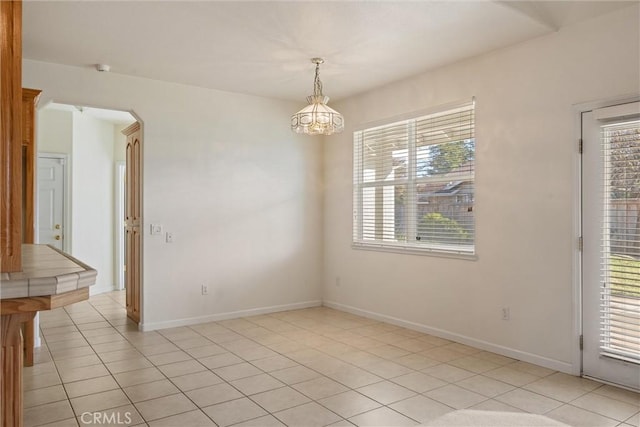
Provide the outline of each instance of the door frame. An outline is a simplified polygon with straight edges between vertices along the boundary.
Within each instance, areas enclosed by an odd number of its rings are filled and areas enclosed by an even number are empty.
[[[71,211],[71,167],[69,155],[62,153],[42,152],[38,151],[37,154],[35,177],[36,186],[35,209],[35,242],[39,243],[39,183],[37,170],[40,158],[62,159],[64,161],[63,184],[63,209],[62,228],[64,233],[63,246],[63,251],[67,253],[71,253],[71,222],[72,218]]]
[[[573,235],[576,241],[573,252],[573,285],[573,302],[574,312],[572,329],[576,345],[572,347],[572,374],[583,377],[583,351],[581,347],[581,342],[583,334],[583,312],[582,308],[583,300],[582,290],[583,286],[582,263],[582,251],[580,245],[580,240],[583,234],[582,211],[582,190],[583,184],[582,173],[582,154],[579,149],[581,143],[583,122],[582,117],[583,113],[613,105],[640,101],[640,94],[632,94],[613,97],[596,101],[574,104],[573,108],[574,114],[574,127],[575,143],[573,167],[573,176],[576,183],[573,187]],[[598,379],[599,382],[606,382]]]
[[[144,306],[145,300],[144,291],[145,287],[144,276],[144,259],[145,233],[142,231],[145,230],[144,189],[144,177],[145,149],[143,143],[141,149],[140,175],[139,180],[141,218],[140,223],[141,231],[139,275],[140,273],[140,321],[138,325],[138,330],[144,330],[144,325],[145,311]],[[140,124],[140,137],[143,142],[145,138],[145,123],[133,109],[125,107],[116,107],[109,105],[99,105],[91,102],[91,96],[89,93],[86,100],[80,99],[72,99],[64,98],[56,99],[48,97],[46,91],[42,93],[38,108],[41,109],[53,102],[62,104],[83,106],[127,112],[133,116],[134,120]],[[67,170],[68,182],[70,182],[71,165]],[[71,192],[69,191],[68,203],[70,208],[71,198]],[[70,252],[71,246],[65,248],[65,252]]]
[[[124,221],[125,195],[126,191],[125,186],[126,161],[116,161],[114,175],[115,195],[114,206],[115,210],[114,214],[115,218],[115,237],[114,241],[115,253],[115,284],[116,290],[124,290],[125,278],[124,266],[125,260],[124,247],[125,243],[124,232]]]

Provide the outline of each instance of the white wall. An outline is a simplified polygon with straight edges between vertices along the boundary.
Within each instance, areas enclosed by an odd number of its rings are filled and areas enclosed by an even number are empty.
[[[47,108],[41,108],[37,110],[36,127],[36,145],[37,153],[48,153],[63,154],[67,156],[66,159],[64,178],[64,191],[65,195],[63,203],[63,236],[62,249],[71,254],[72,227],[71,226],[72,219],[71,212],[71,179],[72,157],[73,127],[73,116],[71,111],[66,111]],[[39,204],[36,202],[36,209],[39,209]],[[43,106],[43,102],[38,105]]]
[[[111,123],[91,117],[80,112],[73,112],[72,187],[72,255],[96,269],[98,273],[96,283],[91,290],[92,294],[112,290],[114,286],[114,248],[113,244],[114,204],[113,198],[114,172],[114,127]]]
[[[113,125],[113,138],[114,144],[113,157],[115,162],[125,162],[126,158],[126,136],[122,132],[125,128],[129,126],[131,123],[123,125],[119,124]]]
[[[638,6],[632,6],[601,18],[563,29],[557,33],[461,62],[336,103],[334,107],[344,115],[348,126],[343,134],[325,139],[325,261],[324,300],[335,306],[392,320],[558,369],[576,373],[577,337],[574,325],[578,317],[575,304],[577,220],[576,199],[579,186],[575,103],[640,93]],[[352,131],[362,124],[469,98],[476,96],[476,193],[477,261],[355,250],[351,248],[352,212]],[[501,307],[511,307],[511,321],[501,321]]]
[[[338,103],[334,106],[346,116],[348,129],[323,141],[296,136],[288,130],[289,115],[300,107],[296,104],[27,60],[23,61],[24,85],[43,89],[43,100],[135,111],[142,120],[144,135],[144,288],[143,321],[148,329],[278,306],[290,307],[319,300],[393,319],[562,370],[575,370],[576,338],[573,327],[577,317],[574,296],[577,217],[575,199],[578,189],[574,103],[640,93],[638,9],[637,5],[525,43],[461,62]],[[477,261],[351,250],[351,208],[352,130],[361,124],[473,97],[477,99]],[[175,235],[173,245],[147,232],[150,223],[158,223]],[[511,321],[501,321],[500,308],[511,307]],[[199,295],[203,282],[210,286],[210,296]],[[321,187],[323,170],[326,191],[323,202]],[[335,277],[341,277],[341,287],[335,286]]]
[[[72,113],[68,111],[49,109],[38,109],[36,122],[37,126],[36,136],[38,152],[58,153],[67,155],[71,154],[73,133],[72,124]]]
[[[58,102],[134,111],[143,122],[143,251],[143,323],[147,329],[266,309],[319,303],[322,268],[322,205],[321,180],[322,140],[295,135],[289,129],[290,114],[300,108],[299,104],[130,77],[113,73],[98,73],[93,70],[25,60],[23,64],[23,85],[43,89],[41,103],[52,99]],[[161,224],[174,234],[174,243],[168,245],[162,236],[149,236],[150,223]],[[209,285],[210,295],[201,296],[201,284]]]
[[[71,213],[65,215],[67,223],[65,233],[65,250],[97,269],[99,273],[96,284],[91,290],[92,294],[114,290],[115,216],[114,197],[115,193],[114,162],[124,158],[124,146],[126,139],[120,132],[125,126],[118,125],[75,111],[67,111],[44,107],[38,111],[37,126],[38,152],[67,154],[68,179],[72,182],[64,189],[70,193],[64,210]]]

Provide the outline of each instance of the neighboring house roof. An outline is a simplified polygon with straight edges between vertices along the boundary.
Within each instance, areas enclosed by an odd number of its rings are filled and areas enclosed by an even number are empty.
[[[439,182],[430,182],[419,184],[420,190],[420,198],[439,196],[451,196],[455,195],[465,188],[465,184],[470,184],[466,186],[470,188],[472,180],[468,177],[474,170],[475,162],[472,160],[461,165],[447,173],[439,176]]]

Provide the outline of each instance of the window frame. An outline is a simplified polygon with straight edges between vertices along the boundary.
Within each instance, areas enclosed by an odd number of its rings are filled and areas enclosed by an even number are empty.
[[[355,129],[353,133],[352,196],[353,209],[352,228],[352,249],[366,250],[473,260],[477,260],[476,207],[475,175],[476,165],[475,155],[476,151],[475,118],[475,98],[468,100],[447,104],[397,117],[366,124]],[[470,108],[472,116],[472,128],[474,156],[474,165],[471,174],[474,187],[472,205],[473,213],[473,238],[468,250],[459,245],[432,242],[428,244],[418,244],[407,241],[364,240],[363,235],[363,189],[368,187],[373,188],[382,188],[386,186],[406,185],[408,198],[416,210],[418,205],[417,185],[430,181],[443,182],[442,177],[418,177],[416,165],[418,154],[416,138],[416,123],[428,116],[434,116],[465,107]],[[407,176],[400,179],[366,181],[362,176],[362,156],[363,132],[392,126],[407,125]],[[407,230],[417,230],[417,218],[412,215],[407,215]]]

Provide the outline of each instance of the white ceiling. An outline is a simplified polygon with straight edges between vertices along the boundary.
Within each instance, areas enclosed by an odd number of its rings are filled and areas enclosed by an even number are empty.
[[[109,64],[112,72],[203,87],[276,98],[303,101],[313,90],[313,66],[309,59],[316,56],[326,58],[320,72],[325,94],[337,100],[453,62],[549,33],[569,24],[588,19],[639,2],[635,1],[477,1],[93,1],[26,1],[23,6],[23,56],[28,59],[92,68],[99,63]]]

